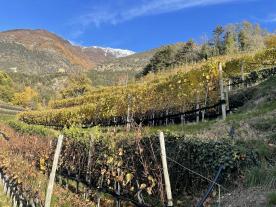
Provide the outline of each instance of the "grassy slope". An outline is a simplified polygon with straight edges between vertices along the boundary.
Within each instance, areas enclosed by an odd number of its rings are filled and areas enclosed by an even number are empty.
[[[3,191],[3,187],[1,182],[0,185],[0,207],[11,207],[12,205],[11,206],[10,201],[9,199],[5,194]]]

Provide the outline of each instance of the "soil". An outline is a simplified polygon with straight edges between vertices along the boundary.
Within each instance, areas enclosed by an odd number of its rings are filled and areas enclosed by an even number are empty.
[[[221,201],[221,206],[226,207],[269,207],[268,203],[267,196],[271,191],[263,189],[264,188],[259,187],[256,187],[252,188],[244,189],[240,188],[230,193],[223,195]],[[276,206],[270,206],[272,207],[276,207]]]

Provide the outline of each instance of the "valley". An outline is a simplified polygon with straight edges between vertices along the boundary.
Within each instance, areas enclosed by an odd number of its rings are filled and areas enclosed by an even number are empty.
[[[48,202],[52,207],[84,207],[88,206],[107,207],[159,207],[163,206],[190,207],[203,207],[275,206],[276,190],[276,89],[276,36],[249,22],[214,27],[212,38],[204,43],[195,42],[191,39],[185,42],[166,45],[145,52],[135,53],[129,50],[98,47],[85,47],[74,45],[60,37],[45,30],[13,30],[0,33],[0,174],[10,193],[4,193],[0,184],[0,206],[11,206],[9,199],[13,201],[13,206],[42,207]]]

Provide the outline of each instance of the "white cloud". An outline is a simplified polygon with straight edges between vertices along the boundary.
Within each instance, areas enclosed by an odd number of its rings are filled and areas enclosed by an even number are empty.
[[[270,14],[262,18],[254,18],[261,22],[268,23],[276,23],[276,13],[274,14]]]
[[[269,22],[276,22],[276,14],[272,15],[266,20]]]
[[[87,26],[93,24],[96,26],[99,26],[103,24],[112,24],[116,25],[116,24],[130,20],[138,17],[145,16],[154,15],[176,11],[191,7],[212,5],[225,3],[232,2],[236,2],[249,1],[247,0],[137,0],[135,4],[136,5],[128,6],[126,2],[125,6],[119,5],[114,5],[106,3],[106,5],[101,7],[96,7],[92,8],[89,12],[81,16],[77,21],[79,23],[83,26]]]

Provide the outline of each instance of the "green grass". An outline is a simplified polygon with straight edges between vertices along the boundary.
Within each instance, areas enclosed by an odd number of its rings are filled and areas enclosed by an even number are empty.
[[[251,98],[244,106],[239,108],[236,112],[227,116],[225,123],[238,123],[241,121],[246,121],[253,118],[258,117],[262,117],[270,113],[276,109],[276,95],[274,98],[274,93],[271,92],[276,85],[276,77],[273,77],[256,86],[255,85],[255,90],[247,89],[253,92],[253,94]],[[180,124],[178,125],[158,126],[154,127],[146,127],[146,131],[150,133],[155,133],[160,130],[165,131],[181,132],[183,133],[192,134],[197,133],[203,130],[208,130],[217,123],[217,120],[208,121],[197,123],[191,123],[183,125]],[[276,127],[276,119],[272,118],[258,122],[254,127],[258,130],[264,131],[271,130],[271,127]],[[261,97],[267,97],[269,96],[268,100],[259,104],[255,104],[254,102]],[[245,93],[247,92],[245,88]]]
[[[269,193],[267,197],[268,199],[268,203],[269,207],[272,207],[276,205],[276,191]]]
[[[266,140],[267,139],[269,143],[274,144],[276,145],[276,132],[273,132],[269,134],[266,136]]]
[[[265,141],[261,139],[259,140],[252,139],[254,140],[237,140],[236,143],[237,144],[242,148],[253,149],[257,152],[261,159],[270,158],[268,157],[273,157],[274,155],[273,151],[269,148],[268,144],[264,142]]]
[[[245,175],[245,183],[247,187],[251,187],[262,186],[269,189],[275,189],[276,187],[276,166],[272,167],[261,166],[257,166],[250,169],[248,169]]]
[[[264,114],[272,111],[276,109],[276,94],[275,90],[276,82],[276,77],[272,77],[267,80],[256,86],[253,88],[245,89],[240,93],[250,93],[250,99],[246,102],[244,106],[240,107],[238,111],[232,115],[231,115],[226,119],[229,120],[234,120],[238,121],[243,119],[250,118]]]
[[[12,120],[16,119],[15,118],[15,115],[4,114],[0,113],[0,122],[6,122]]]
[[[254,108],[250,109],[244,108],[239,109],[238,111],[232,114],[227,117],[227,122],[235,121],[239,121],[248,119],[260,116],[262,116],[274,110],[276,110],[276,100],[275,100],[265,103],[259,105]]]

